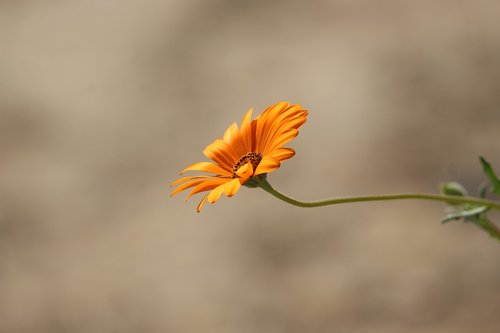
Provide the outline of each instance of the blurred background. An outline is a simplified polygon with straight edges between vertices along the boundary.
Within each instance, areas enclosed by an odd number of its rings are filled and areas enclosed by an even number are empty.
[[[461,223],[440,224],[444,207],[441,203],[412,201],[354,204],[306,210],[286,205],[258,189],[243,188],[234,199],[223,198],[196,214],[197,197],[184,204],[182,195],[170,199],[170,183],[186,165],[205,159],[201,151],[252,106],[258,112],[280,100],[302,104],[311,113],[298,138],[290,144],[298,153],[268,178],[275,187],[292,196],[310,200],[334,196],[403,192],[437,192],[440,181],[460,180],[473,194],[484,178],[477,157],[482,154],[500,169],[500,2],[488,0],[400,1],[262,1],[0,0],[0,332],[497,332],[500,325],[500,245],[474,226]]]

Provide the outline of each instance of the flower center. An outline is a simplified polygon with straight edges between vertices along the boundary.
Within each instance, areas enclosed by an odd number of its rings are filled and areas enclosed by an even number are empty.
[[[242,156],[235,164],[232,169],[233,177],[234,178],[238,177],[237,176],[236,172],[237,172],[239,168],[247,163],[251,163],[252,166],[254,170],[256,169],[262,159],[262,155],[261,153],[253,152],[249,152]]]

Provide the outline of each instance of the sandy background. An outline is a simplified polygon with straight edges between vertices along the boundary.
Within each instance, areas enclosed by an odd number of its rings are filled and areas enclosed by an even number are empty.
[[[500,2],[489,0],[465,1],[264,1],[0,0],[0,332],[8,332],[406,332],[498,332],[500,325],[500,246],[478,229],[461,223],[440,226],[443,204],[429,202],[366,203],[308,210],[285,205],[260,190],[243,189],[234,199],[225,198],[196,214],[197,198],[183,205],[181,196],[170,199],[168,185],[186,165],[204,159],[200,151],[251,106],[259,111],[281,99],[301,104],[310,111],[309,121],[292,145],[298,154],[269,177],[273,185],[290,195],[309,200],[337,195],[411,191],[435,192],[440,181],[459,180],[473,192],[484,179],[477,158],[481,153],[500,169]]]

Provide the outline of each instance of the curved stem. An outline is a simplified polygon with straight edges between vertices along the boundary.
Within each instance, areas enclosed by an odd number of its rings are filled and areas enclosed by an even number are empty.
[[[409,193],[365,196],[345,197],[341,197],[317,201],[306,202],[297,200],[289,197],[281,193],[272,187],[270,183],[265,179],[263,179],[256,185],[272,195],[283,201],[296,206],[308,208],[347,203],[374,201],[384,201],[393,200],[414,199],[440,201],[452,204],[462,204],[466,203],[480,205],[500,210],[500,202],[477,198],[445,195],[431,194]]]

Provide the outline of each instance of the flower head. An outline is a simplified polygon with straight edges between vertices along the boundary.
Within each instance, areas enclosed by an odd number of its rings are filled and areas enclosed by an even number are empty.
[[[205,202],[214,203],[224,194],[229,197],[233,196],[246,181],[273,171],[280,167],[281,162],[294,156],[295,150],[283,146],[298,135],[298,129],[305,123],[308,112],[299,105],[291,105],[287,102],[281,102],[267,108],[264,112],[252,120],[252,108],[243,117],[240,127],[235,123],[229,126],[221,139],[217,139],[205,148],[203,152],[206,157],[210,158],[213,162],[198,162],[184,169],[181,174],[190,171],[200,171],[209,173],[211,175],[198,175],[181,178],[172,183],[171,186],[179,185],[170,195],[174,195],[184,190],[192,188],[186,199],[197,193],[209,191],[198,205],[197,209],[199,213]]]

